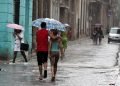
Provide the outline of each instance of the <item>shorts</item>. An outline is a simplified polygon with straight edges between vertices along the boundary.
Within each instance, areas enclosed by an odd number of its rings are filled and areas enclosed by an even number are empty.
[[[57,51],[51,51],[51,57],[53,57],[57,58],[58,57],[59,59],[59,52]]]
[[[48,58],[48,51],[38,51],[37,53],[37,57],[38,65],[42,65],[42,64],[47,62]]]
[[[56,52],[57,51],[52,51],[51,54],[50,60],[51,66],[55,66],[56,63],[57,65],[59,58],[59,52],[58,51]]]

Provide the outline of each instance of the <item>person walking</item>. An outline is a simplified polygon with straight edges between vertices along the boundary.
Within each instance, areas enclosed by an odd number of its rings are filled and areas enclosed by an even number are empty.
[[[56,80],[55,79],[57,71],[57,66],[59,58],[59,53],[61,50],[61,55],[63,55],[62,45],[62,41],[60,36],[58,36],[58,31],[55,29],[51,30],[49,45],[49,52],[51,67],[51,77],[52,75],[51,80],[52,82]]]
[[[28,62],[26,56],[25,52],[23,51],[25,50],[21,50],[20,47],[21,43],[24,43],[24,34],[22,30],[16,29],[15,28],[13,35],[15,39],[14,48],[14,55],[13,62],[14,64],[17,56],[18,51],[19,53],[20,51],[25,60],[25,62]]]
[[[67,40],[68,42],[67,33],[64,31],[62,31],[61,34],[62,42],[64,55],[65,55],[65,51],[67,48]]]
[[[91,37],[93,41],[93,44],[97,45],[97,28],[94,28],[91,36],[93,37]]]
[[[72,40],[72,28],[70,26],[67,33],[68,40]]]
[[[99,43],[100,46],[102,39],[103,38],[104,38],[103,32],[100,26],[99,28],[98,26],[97,31],[97,36],[98,38],[97,39]]]
[[[47,78],[47,68],[48,54],[48,30],[46,30],[46,24],[47,23],[43,22],[41,24],[41,29],[38,30],[36,34],[36,38],[37,48],[36,50],[37,54],[37,59],[39,70],[40,75],[39,79],[41,80],[44,78],[42,77]],[[42,76],[43,66],[44,68],[44,76]]]

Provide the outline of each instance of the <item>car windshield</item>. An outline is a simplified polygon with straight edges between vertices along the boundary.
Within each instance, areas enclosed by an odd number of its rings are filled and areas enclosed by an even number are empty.
[[[110,33],[120,34],[120,29],[111,29]]]

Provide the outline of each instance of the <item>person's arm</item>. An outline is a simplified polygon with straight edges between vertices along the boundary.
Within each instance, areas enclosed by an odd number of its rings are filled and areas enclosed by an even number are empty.
[[[15,35],[20,39],[18,40],[22,40],[22,37],[18,36],[20,35],[18,34]]]
[[[48,43],[48,55],[50,58],[51,47],[52,43],[51,38]]]
[[[104,37],[104,35],[102,30],[101,29],[101,35],[103,39]]]
[[[38,40],[37,34],[36,32],[36,44]]]
[[[17,36],[20,41],[22,40],[22,33],[14,33],[14,36]]]
[[[36,32],[36,39],[35,46],[35,50],[37,50],[37,47],[38,37]]]
[[[63,56],[64,55],[62,42],[61,38],[59,38],[58,43],[59,41],[59,46],[61,55]]]
[[[49,31],[49,36],[53,39],[59,38],[57,37],[59,36],[54,36],[51,31],[50,33]]]
[[[102,29],[101,31],[102,35],[104,35]]]

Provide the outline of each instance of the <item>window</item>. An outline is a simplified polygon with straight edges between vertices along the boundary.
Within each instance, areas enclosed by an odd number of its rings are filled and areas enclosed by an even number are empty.
[[[19,24],[19,19],[20,7],[20,0],[14,0],[14,23]]]
[[[120,29],[111,29],[110,33],[120,34]]]

